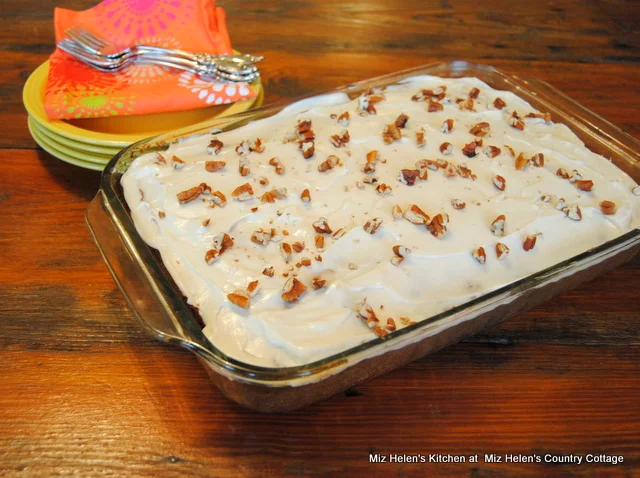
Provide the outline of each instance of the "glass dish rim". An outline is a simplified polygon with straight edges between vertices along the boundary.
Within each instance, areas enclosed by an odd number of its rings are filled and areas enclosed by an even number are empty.
[[[403,328],[384,337],[378,337],[359,345],[330,356],[298,366],[282,367],[263,367],[240,361],[228,356],[218,349],[206,338],[196,319],[179,292],[151,252],[151,247],[147,245],[137,232],[123,200],[113,186],[115,175],[124,173],[119,167],[125,156],[139,148],[136,157],[155,150],[177,139],[210,132],[220,122],[229,122],[233,124],[279,111],[289,105],[308,98],[337,93],[352,93],[362,89],[401,81],[405,78],[419,74],[430,74],[424,71],[446,67],[483,72],[499,76],[514,88],[509,91],[520,92],[524,91],[548,104],[554,111],[558,111],[548,99],[541,100],[538,93],[525,88],[528,83],[515,75],[511,75],[491,66],[460,61],[436,62],[357,82],[322,93],[287,99],[218,120],[213,119],[209,125],[192,130],[188,127],[137,142],[119,152],[105,167],[101,180],[101,191],[109,207],[112,219],[118,219],[120,233],[127,235],[123,238],[137,255],[136,264],[144,268],[151,268],[152,276],[145,270],[146,279],[160,278],[162,282],[153,284],[156,293],[171,292],[172,296],[162,295],[166,306],[170,306],[169,313],[176,314],[190,322],[187,332],[194,335],[187,336],[176,329],[177,337],[167,336],[138,317],[160,340],[175,342],[192,351],[222,371],[238,380],[271,385],[295,381],[338,369],[349,364],[349,359],[378,347],[380,352],[369,356],[374,357],[392,348],[384,345],[413,339],[420,340],[419,332],[457,316],[465,311],[505,296],[538,286],[551,277],[568,271],[577,264],[585,263],[589,259],[598,259],[606,253],[616,251],[640,240],[640,230],[634,229],[614,239],[538,272],[490,291],[460,305]],[[556,93],[593,115],[626,137],[637,149],[628,149],[633,152],[640,151],[640,144],[635,139],[592,112],[581,106],[559,91],[549,87]],[[607,134],[599,130],[590,130],[586,133],[596,134],[606,141]],[[609,142],[607,146],[619,149],[619,145]],[[176,321],[184,327],[185,321]],[[629,154],[623,150],[620,154]]]

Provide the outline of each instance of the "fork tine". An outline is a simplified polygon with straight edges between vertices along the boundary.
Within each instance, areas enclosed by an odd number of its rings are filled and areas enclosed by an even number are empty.
[[[109,46],[111,43],[104,38],[98,35],[79,25],[76,25],[75,30],[79,36],[87,41],[103,47]]]
[[[100,54],[102,49],[109,45],[107,41],[90,32],[84,28],[78,25],[76,25],[65,32],[68,36],[82,47],[92,52],[93,53]]]

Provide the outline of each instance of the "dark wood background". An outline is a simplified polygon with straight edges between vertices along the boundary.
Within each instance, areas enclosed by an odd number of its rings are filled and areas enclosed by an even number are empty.
[[[225,476],[360,475],[507,477],[555,476],[632,477],[640,474],[640,299],[640,261],[638,257],[619,269],[460,344],[304,410],[280,416],[259,415],[223,399],[190,353],[154,342],[137,325],[110,276],[84,224],[84,211],[99,185],[99,174],[62,163],[36,147],[28,132],[20,93],[27,76],[52,52],[52,0],[2,1],[0,20],[1,131],[0,190],[0,476],[91,475]],[[544,79],[638,138],[640,134],[640,1],[455,1],[291,1],[229,0],[218,3],[225,7],[234,48],[264,54],[269,59],[262,65],[267,101],[321,91],[357,80],[442,59],[466,59],[494,65],[512,73]],[[483,463],[483,453],[623,454],[623,464],[544,465]],[[368,464],[370,452],[410,454],[417,453],[481,454],[479,464]],[[88,0],[58,0],[56,5],[80,10],[96,3]]]

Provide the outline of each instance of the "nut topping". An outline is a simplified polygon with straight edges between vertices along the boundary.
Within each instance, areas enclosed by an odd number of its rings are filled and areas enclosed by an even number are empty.
[[[466,156],[470,158],[472,158],[479,154],[482,143],[477,141],[472,141],[464,146],[462,150],[462,153]]]
[[[427,180],[428,178],[428,169],[430,169],[430,165],[428,161],[429,160],[420,160],[415,163],[415,167],[418,172],[418,178],[421,180]],[[434,162],[435,167],[436,171],[438,169]]]
[[[185,162],[176,156],[174,155],[171,160],[171,164],[174,169],[177,170],[184,168]]]
[[[224,161],[206,161],[205,166],[206,171],[211,172],[216,172],[222,169],[227,165]]]
[[[402,218],[403,214],[402,210],[399,205],[398,206],[397,204],[392,207],[392,215],[394,219],[398,219]]]
[[[508,105],[500,98],[498,97],[494,100],[493,105],[496,109],[501,110]]]
[[[258,179],[259,184],[263,186],[267,186],[269,183],[269,179],[264,176],[260,176]]]
[[[447,225],[449,221],[449,216],[445,213],[437,214],[430,222],[427,226],[427,228],[431,233],[432,235],[438,239],[441,239],[447,232]]]
[[[300,197],[302,201],[306,203],[310,203],[311,199],[309,189],[304,189],[302,192]]]
[[[483,137],[489,134],[490,130],[490,124],[487,122],[480,122],[473,126],[469,131],[469,133],[473,134],[475,136],[479,137]]]
[[[305,159],[309,159],[314,156],[315,150],[315,146],[314,141],[310,140],[306,141],[300,141],[298,144],[299,148],[301,151]]]
[[[499,260],[503,260],[510,252],[509,248],[504,244],[502,243],[497,243],[495,247],[497,258]]]
[[[313,290],[318,290],[324,288],[326,284],[326,280],[321,279],[317,277],[314,277],[311,282]]]
[[[232,197],[239,201],[245,201],[254,198],[254,191],[249,183],[245,183],[237,188],[232,192]]]
[[[314,239],[315,244],[316,248],[318,251],[322,251],[324,248],[324,235],[322,234],[317,234]]]
[[[535,167],[543,167],[544,165],[544,154],[542,153],[537,153],[531,159],[531,161]]]
[[[420,148],[424,147],[426,144],[425,136],[425,132],[424,128],[419,128],[421,129],[416,130],[415,134],[416,142],[417,147]]]
[[[537,238],[542,233],[538,233],[536,234],[528,235],[523,243],[523,247],[524,251],[528,251],[534,248],[536,244]]]
[[[403,213],[403,217],[410,222],[414,224],[420,225],[428,223],[430,221],[430,217],[420,208],[414,204],[408,209]]]
[[[449,155],[451,154],[453,150],[453,146],[451,143],[447,142],[443,142],[440,146],[439,148],[440,152],[444,155]]]
[[[526,158],[523,153],[520,153],[516,159],[515,162],[515,168],[520,171],[524,169],[528,166],[530,159]]]
[[[506,187],[506,179],[499,175],[494,175],[493,178],[493,183],[495,187],[501,191],[504,191]]]
[[[579,221],[582,219],[582,215],[580,207],[577,205],[572,205],[564,208],[562,210],[569,218],[575,221]]]
[[[242,308],[247,309],[249,308],[250,296],[247,292],[243,290],[237,289],[232,293],[227,295],[228,300],[234,304]]]
[[[223,142],[217,139],[212,139],[207,149],[207,153],[209,154],[213,154],[217,155],[221,150],[223,146]]]
[[[515,111],[514,110],[508,120],[508,124],[514,128],[520,130],[520,131],[524,130],[525,124]]]
[[[178,200],[180,204],[185,204],[194,200],[198,198],[200,195],[205,193],[205,191],[209,193],[211,192],[211,188],[205,183],[202,183],[199,185],[191,188],[187,190],[181,192],[176,195]]]
[[[273,166],[275,169],[276,174],[281,175],[283,175],[285,171],[284,164],[283,166],[282,162],[276,157],[269,159],[269,165]]]
[[[345,127],[349,125],[350,121],[350,113],[347,111],[340,114],[337,118],[337,123]]]
[[[570,177],[569,173],[563,168],[558,168],[556,172],[556,175],[564,179],[569,179]]]
[[[515,158],[515,152],[513,148],[507,145],[504,145],[505,149],[509,152],[511,156]]]
[[[294,276],[290,276],[284,285],[283,290],[281,297],[284,301],[289,302],[294,302],[305,292],[307,287]]]
[[[252,152],[262,153],[264,150],[264,146],[263,146],[260,137],[253,141],[251,140],[244,140],[234,149],[238,155],[245,156]]]
[[[453,130],[454,126],[454,120],[452,119],[448,119],[443,122],[443,123],[440,129],[441,133],[449,133]]]
[[[472,251],[472,257],[477,260],[480,264],[485,264],[486,262],[486,255],[485,251],[483,247],[478,247]]]
[[[505,225],[506,219],[505,215],[500,215],[491,223],[490,230],[492,234],[498,237],[503,237],[505,232]]]
[[[337,148],[344,146],[349,143],[350,139],[350,136],[348,131],[347,130],[343,130],[340,134],[335,134],[330,137],[330,141],[333,146]]]
[[[427,108],[428,112],[439,112],[443,111],[444,107],[441,103],[432,99],[429,99]]]
[[[292,252],[292,248],[291,245],[285,242],[281,242],[279,247],[281,256],[282,256],[285,261],[289,261]]]
[[[391,260],[391,263],[396,266],[403,262],[406,257],[411,254],[411,250],[401,245],[395,245],[392,249],[394,256]]]
[[[321,233],[331,234],[332,230],[328,224],[327,219],[323,217],[320,217],[318,221],[313,222],[313,227],[316,232]]]
[[[223,193],[219,191],[216,191],[211,194],[211,202],[210,200],[211,207],[217,206],[220,207],[224,207],[226,204],[226,197]]]
[[[395,125],[399,128],[401,128],[401,129],[405,127],[408,120],[409,119],[407,115],[403,113],[401,113],[397,118],[395,121]]]
[[[466,207],[466,203],[463,201],[459,199],[456,198],[451,200],[451,204],[453,208],[457,210],[461,210],[465,208]]]
[[[382,133],[382,137],[385,144],[390,144],[401,139],[402,135],[400,130],[396,124],[392,123],[385,126],[385,128]]]
[[[577,188],[583,191],[591,191],[593,187],[593,181],[591,180],[576,180],[575,184]]]
[[[392,190],[392,188],[384,183],[377,186],[376,187],[376,191],[379,195],[383,196],[387,196],[391,194]]]
[[[337,165],[340,163],[340,159],[336,156],[335,155],[331,155],[327,157],[327,159],[318,166],[318,171],[323,172],[325,172],[331,170]]]
[[[476,87],[474,87],[469,93],[468,97],[475,100],[475,98],[476,100],[478,96],[480,92],[480,90]]]
[[[292,247],[295,252],[299,253],[303,251],[305,246],[304,242],[301,242],[297,241],[292,244]]]
[[[247,158],[241,158],[239,162],[239,172],[243,177],[247,176],[250,172],[250,164]]]
[[[499,147],[493,146],[487,146],[487,147],[484,152],[489,158],[493,158],[500,154],[501,151]]]
[[[365,231],[366,232],[372,235],[376,232],[383,222],[381,218],[373,218],[365,223],[364,227],[363,227]]]
[[[251,237],[251,241],[257,244],[265,246],[270,242],[271,238],[271,234],[270,232],[266,232],[261,229],[262,230],[256,231],[254,231]]]
[[[616,210],[616,205],[615,203],[611,201],[605,200],[600,203],[600,207],[601,211],[604,215],[611,215],[615,214]]]
[[[262,272],[262,274],[269,277],[273,277],[275,273],[274,267],[272,266],[267,266]]]
[[[402,169],[399,175],[398,180],[402,183],[409,186],[413,186],[418,178],[422,179],[421,175],[421,171],[417,169],[413,170],[406,169]],[[422,170],[426,173],[426,169]]]

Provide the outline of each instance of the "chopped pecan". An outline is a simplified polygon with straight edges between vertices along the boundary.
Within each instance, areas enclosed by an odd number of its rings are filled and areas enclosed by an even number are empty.
[[[242,308],[248,309],[250,301],[250,295],[246,291],[238,289],[232,293],[227,295],[228,300],[234,304]]]
[[[593,181],[591,180],[576,180],[575,184],[577,188],[583,191],[591,191],[593,188]]]
[[[411,254],[411,250],[401,245],[396,245],[391,248],[395,256],[391,258],[391,263],[396,266],[403,262],[405,258]]]
[[[340,239],[342,237],[346,234],[347,230],[346,232],[345,228],[341,228],[339,229],[333,233],[332,238],[336,240]]]
[[[430,169],[430,165],[428,161],[429,160],[420,160],[415,163],[415,167],[418,172],[418,178],[421,180],[427,180],[428,178],[428,169]],[[437,170],[437,165],[435,169]]]
[[[472,251],[472,257],[477,260],[480,264],[485,264],[486,262],[486,255],[485,251],[483,247],[478,247]]]
[[[419,128],[415,133],[416,144],[418,148],[423,148],[426,144],[425,136],[425,132],[424,128]]]
[[[223,146],[223,142],[217,139],[212,139],[210,142],[209,146],[207,147],[207,151],[209,154],[213,154],[217,155],[221,150]]]
[[[533,157],[532,155],[531,161],[535,167],[543,167],[544,165],[544,154],[542,153],[536,153]]]
[[[508,146],[509,145],[504,145],[505,149],[509,152],[511,156],[515,158],[515,152],[512,147]]]
[[[475,112],[474,105],[474,100],[470,98],[468,98],[459,104],[459,109],[462,111],[466,110],[468,111]]]
[[[490,230],[492,234],[498,237],[503,237],[505,233],[505,227],[506,219],[505,215],[500,215],[491,223]]]
[[[487,146],[487,147],[484,152],[489,158],[493,158],[500,154],[501,151],[499,147],[493,146]]]
[[[535,234],[528,235],[523,243],[523,247],[524,251],[528,251],[534,248],[536,244],[537,240],[537,237],[541,234],[539,233]]]
[[[323,217],[321,217],[316,221],[312,223],[313,227],[316,232],[321,233],[331,234],[332,230],[328,224],[327,219]]]
[[[379,195],[383,196],[387,196],[391,194],[392,193],[392,189],[393,188],[383,183],[376,186],[376,191]]]
[[[267,186],[269,183],[269,179],[264,176],[260,176],[258,179],[259,184],[263,186]]]
[[[398,179],[403,184],[410,186],[414,185],[416,181],[420,176],[421,171],[417,169],[413,170],[407,169],[401,169]],[[426,169],[423,170],[426,172]]]
[[[324,248],[324,235],[322,234],[317,234],[314,239],[315,244],[316,248],[318,251],[322,251]]]
[[[486,122],[480,122],[473,126],[469,131],[469,132],[475,136],[482,137],[486,136],[490,131],[490,123]]]
[[[520,130],[520,131],[524,130],[525,124],[515,111],[514,110],[508,120],[508,124],[514,128]]]
[[[520,153],[516,159],[515,162],[515,168],[520,171],[523,170],[529,165],[530,159],[525,157],[524,153]]]
[[[470,178],[475,181],[477,177],[466,165],[465,163],[462,163],[455,167],[458,175],[463,178]]]
[[[466,207],[466,203],[459,199],[455,198],[451,200],[451,204],[453,208],[457,210],[461,210],[465,208]]]
[[[240,175],[244,177],[248,175],[250,172],[250,162],[245,158],[241,158],[239,161],[239,171]]]
[[[372,235],[376,232],[383,222],[381,218],[374,218],[366,222],[363,228],[366,232]]]
[[[185,162],[178,157],[174,155],[171,160],[171,164],[174,169],[177,170],[184,168]]]
[[[444,107],[441,103],[430,98],[429,98],[428,103],[427,110],[432,113],[435,112],[439,112],[443,111]]]
[[[165,212],[160,210],[159,212],[158,210],[158,216],[160,219],[164,219],[166,217],[166,213]]]
[[[274,267],[273,266],[269,266],[264,269],[263,268],[262,274],[269,277],[273,277],[275,273]]]
[[[207,188],[210,192],[210,188],[204,182],[199,185],[191,188],[181,192],[176,195],[178,200],[180,204],[185,204],[190,202],[198,198]]]
[[[569,178],[569,180],[571,183],[575,183],[578,181],[583,179],[583,178],[580,172],[574,169],[571,174]]]
[[[271,232],[267,232],[262,229],[258,231],[254,231],[250,238],[252,242],[253,242],[260,245],[266,246],[270,242],[271,238],[272,237]]]
[[[344,146],[349,143],[350,139],[350,136],[348,131],[347,130],[343,130],[340,134],[336,134],[331,136],[330,139],[330,143],[337,148]]]
[[[450,155],[453,150],[453,146],[451,143],[447,142],[443,142],[440,146],[439,148],[440,152],[444,155]]]
[[[392,215],[394,219],[399,219],[403,217],[403,213],[402,210],[399,205],[398,206],[397,204],[392,207]]]
[[[472,141],[464,146],[462,150],[462,153],[466,156],[470,158],[474,157],[479,153],[481,144],[478,144],[478,141]]]
[[[294,276],[290,276],[284,285],[283,290],[281,297],[287,302],[293,302],[297,300],[306,290],[306,286]]]
[[[336,156],[335,155],[331,155],[327,157],[327,159],[318,166],[318,171],[323,172],[325,172],[331,170],[337,165],[340,163],[340,159]]]
[[[615,214],[616,210],[616,204],[611,201],[605,200],[601,202],[600,203],[599,207],[600,205],[601,212],[605,215],[611,215]]]
[[[454,120],[452,119],[448,119],[443,122],[443,123],[440,129],[441,132],[445,133],[449,133],[453,130],[454,126]]]
[[[503,177],[499,175],[494,175],[492,180],[495,187],[501,191],[504,191],[506,187],[506,179]]]
[[[402,113],[396,118],[395,123],[395,125],[399,128],[404,128],[409,118],[406,114]]]
[[[310,203],[311,199],[309,189],[304,189],[302,192],[300,197],[302,201],[306,203]]]
[[[284,174],[285,170],[284,166],[280,160],[280,159],[276,157],[269,159],[269,165],[273,166],[275,169],[276,174],[280,175]]]
[[[496,109],[501,110],[506,106],[507,106],[506,102],[499,97],[498,97],[494,100],[493,104]]]
[[[302,153],[304,158],[306,159],[310,159],[314,155],[315,151],[315,145],[313,140],[309,140],[305,141],[301,141],[297,144]]]
[[[222,169],[227,165],[224,161],[206,161],[205,166],[206,171],[211,172],[216,172]]]
[[[568,179],[571,177],[567,171],[563,168],[558,168],[556,172],[556,175],[564,179]]]
[[[318,290],[324,288],[326,284],[326,280],[318,278],[319,277],[313,277],[311,283],[312,287],[314,290]]]
[[[577,205],[572,205],[566,207],[562,209],[564,213],[565,211],[566,216],[575,221],[579,221],[582,219],[582,215],[580,207]]]
[[[382,137],[385,144],[390,144],[401,139],[402,135],[400,130],[394,122],[390,124],[386,125],[382,133]]]
[[[288,261],[290,257],[292,252],[292,248],[291,245],[285,242],[281,242],[279,246],[280,251],[281,255],[285,261]]]
[[[359,305],[357,313],[358,317],[366,321],[369,328],[374,328],[379,322],[374,310],[370,305],[366,303],[366,299]]]
[[[447,232],[447,225],[449,221],[449,216],[445,213],[441,213],[433,217],[427,226],[427,228],[431,233],[431,234],[438,239],[442,238]]]
[[[232,197],[239,201],[245,201],[254,198],[254,191],[249,183],[245,183],[237,188],[232,192]]]
[[[337,117],[337,121],[339,125],[345,126],[345,127],[349,125],[350,119],[350,114],[347,110]]]
[[[211,207],[217,206],[220,207],[224,207],[226,204],[226,197],[223,193],[219,191],[216,191],[211,194]]]
[[[476,100],[480,92],[480,90],[476,87],[475,87],[471,89],[468,95],[469,97],[470,98]]]
[[[502,260],[508,255],[510,251],[508,247],[505,244],[497,242],[495,247],[497,259]]]
[[[404,211],[403,216],[405,219],[414,224],[418,224],[420,225],[428,223],[430,221],[430,217],[420,208],[414,204],[408,209]]]
[[[292,244],[292,247],[295,252],[299,253],[303,251],[305,246],[304,242],[301,242],[297,241]]]

